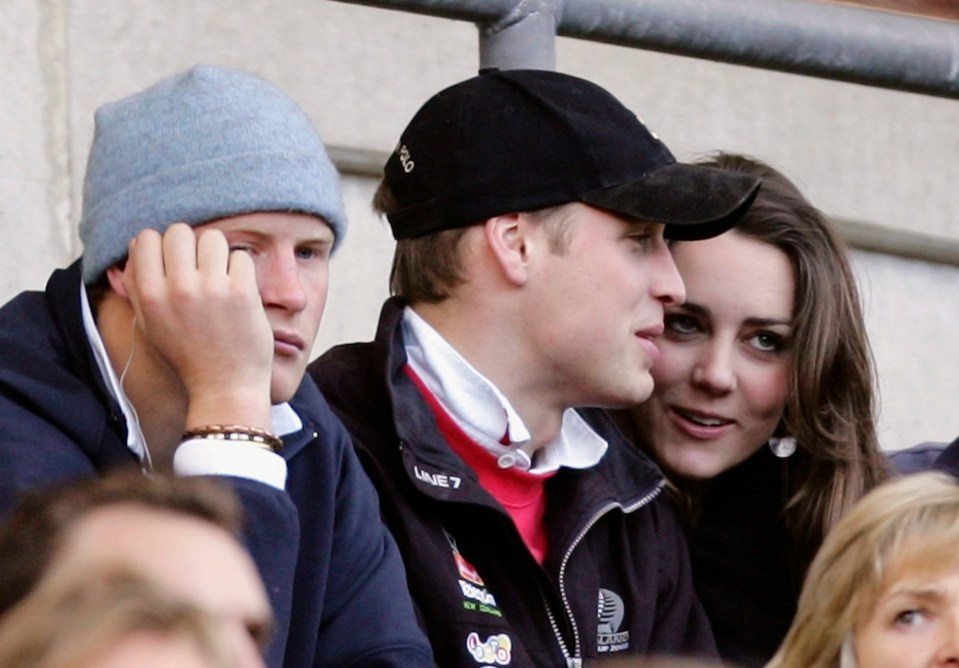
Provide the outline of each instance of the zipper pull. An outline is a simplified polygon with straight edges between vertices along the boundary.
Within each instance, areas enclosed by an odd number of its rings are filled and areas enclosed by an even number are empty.
[[[569,657],[567,660],[567,668],[582,668],[583,664],[583,660],[581,658],[577,658]]]

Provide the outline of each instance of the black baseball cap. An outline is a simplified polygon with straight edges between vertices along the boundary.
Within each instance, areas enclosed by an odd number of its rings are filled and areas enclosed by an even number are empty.
[[[579,201],[627,218],[666,223],[666,237],[685,240],[705,239],[729,230],[749,207],[759,187],[759,177],[677,162],[669,150],[634,114],[603,88],[571,75],[545,70],[492,70],[436,93],[413,117],[385,166],[385,181],[399,207],[387,214],[395,240],[481,223],[495,215],[539,209]]]

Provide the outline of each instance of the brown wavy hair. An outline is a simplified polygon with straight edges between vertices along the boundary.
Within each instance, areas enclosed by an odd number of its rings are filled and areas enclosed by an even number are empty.
[[[785,520],[799,550],[795,555],[800,573],[804,573],[827,532],[860,496],[887,478],[886,464],[876,437],[877,392],[873,357],[866,332],[858,286],[848,258],[846,246],[823,213],[813,206],[787,177],[754,157],[719,152],[697,164],[763,177],[757,199],[735,228],[738,233],[777,247],[789,258],[795,275],[795,286],[792,343],[794,358],[789,374],[787,400],[779,432],[796,437],[798,448],[785,467]]]

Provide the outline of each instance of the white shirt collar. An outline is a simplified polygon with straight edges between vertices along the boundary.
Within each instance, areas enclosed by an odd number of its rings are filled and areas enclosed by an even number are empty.
[[[143,462],[146,452],[145,441],[135,409],[129,400],[111,364],[101,336],[96,325],[85,287],[81,282],[80,294],[83,325],[98,367],[110,393],[120,406],[128,426],[127,446]],[[296,412],[287,402],[271,406],[271,425],[273,433],[282,436],[302,430],[302,421]]]
[[[564,411],[561,432],[551,441],[535,452],[535,467],[532,456],[524,447],[529,445],[531,436],[525,423],[502,392],[467,361],[423,318],[408,307],[403,312],[402,331],[408,363],[445,410],[465,433],[498,458],[499,465],[504,468],[514,466],[535,473],[548,473],[563,466],[571,468],[587,468],[595,465],[607,451],[608,443],[592,429],[574,409]],[[505,434],[508,445],[501,443]]]

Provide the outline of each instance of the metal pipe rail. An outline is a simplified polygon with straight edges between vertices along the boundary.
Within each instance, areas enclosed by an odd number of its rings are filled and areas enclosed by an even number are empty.
[[[555,69],[555,35],[582,39],[935,96],[959,99],[959,24],[880,11],[799,0],[337,0],[349,3],[472,22],[479,28],[480,67]],[[897,230],[859,221],[833,220],[849,244],[858,249],[959,267],[959,240],[905,230]],[[378,154],[336,147],[331,152],[341,171],[376,178],[386,157]]]
[[[480,66],[554,68],[554,35],[576,38],[929,95],[959,99],[959,27],[957,23],[848,6],[791,0],[341,0],[338,1],[473,22],[480,28]]]

